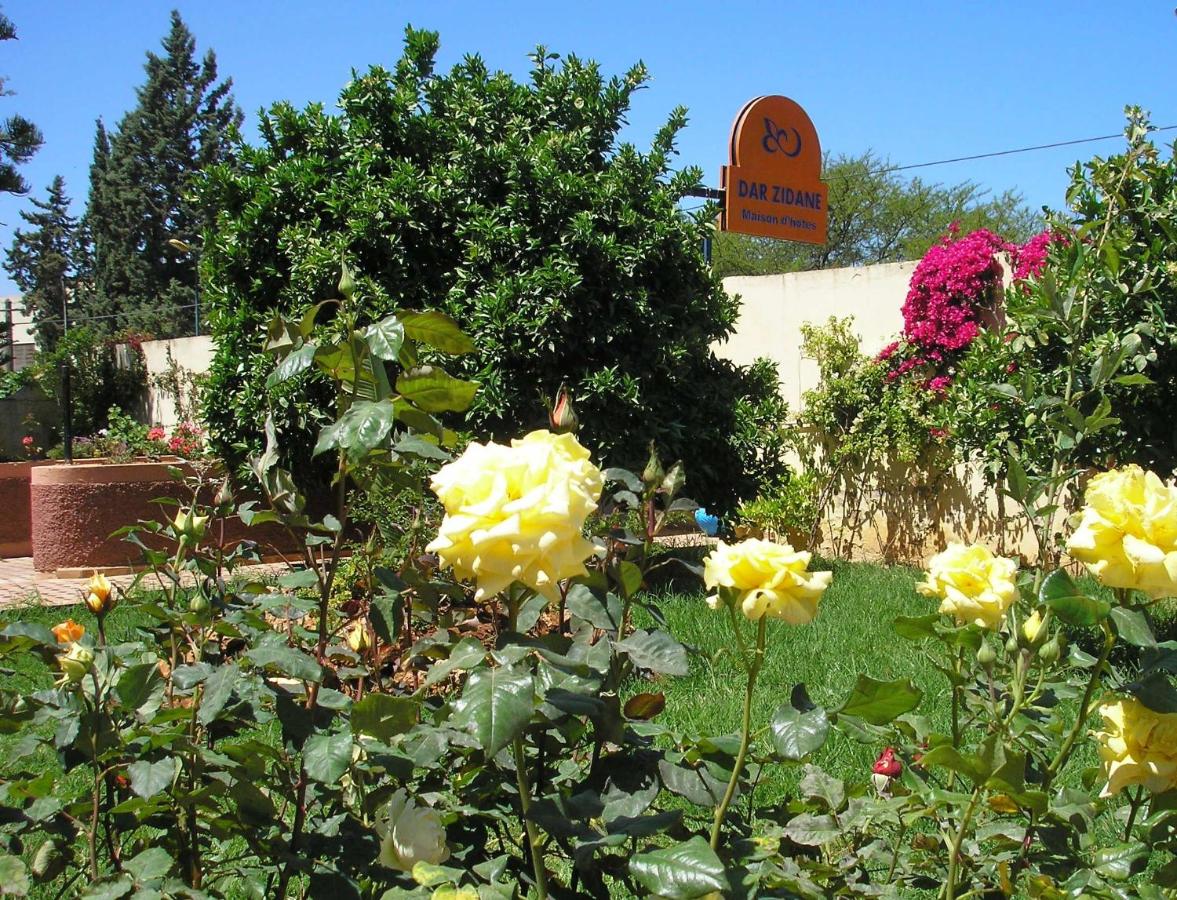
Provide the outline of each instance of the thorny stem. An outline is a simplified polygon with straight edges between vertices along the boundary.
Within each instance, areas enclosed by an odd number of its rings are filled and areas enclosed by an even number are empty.
[[[516,769],[517,785],[519,793],[522,818],[527,837],[535,880],[538,900],[545,900],[548,896],[547,882],[542,850],[539,844],[538,830],[530,816],[531,804],[531,796],[526,771],[526,759],[521,737],[516,737],[512,743]]]
[[[1131,839],[1132,830],[1138,813],[1143,804],[1145,793],[1145,787],[1139,786],[1135,797],[1130,799],[1130,809],[1124,835],[1125,843]]]
[[[947,877],[944,890],[945,900],[956,900],[956,886],[959,873],[959,858],[961,846],[984,789],[979,785],[975,788],[966,808],[951,847]]]
[[[710,845],[713,850],[718,849],[724,818],[734,796],[746,760],[751,738],[751,714],[754,688],[764,659],[766,628],[766,617],[762,615],[758,621],[756,643],[752,659],[748,661],[745,656],[748,676],[743,713],[741,741],[732,774],[723,798],[716,810],[710,836]]]

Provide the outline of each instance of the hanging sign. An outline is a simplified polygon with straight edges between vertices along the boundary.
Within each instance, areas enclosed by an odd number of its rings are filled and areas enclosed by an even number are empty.
[[[719,226],[721,230],[806,243],[826,244],[828,186],[820,180],[822,156],[817,133],[807,113],[791,99],[775,95],[759,97],[746,104],[734,122],[730,138],[729,164],[722,167],[721,178],[724,200]]]

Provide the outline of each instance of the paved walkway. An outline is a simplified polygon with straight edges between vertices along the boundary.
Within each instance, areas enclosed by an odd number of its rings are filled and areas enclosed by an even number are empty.
[[[35,573],[32,557],[0,559],[0,608],[26,604],[57,606],[71,605],[81,602],[88,578],[74,579],[49,578]],[[285,564],[278,563],[246,567],[241,570],[256,574],[282,571]],[[135,576],[129,574],[110,577],[110,581],[118,587],[125,588],[131,584]]]

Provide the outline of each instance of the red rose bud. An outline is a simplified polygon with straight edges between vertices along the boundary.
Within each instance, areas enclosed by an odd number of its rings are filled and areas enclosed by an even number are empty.
[[[877,775],[883,775],[889,777],[897,777],[902,771],[902,763],[895,757],[893,749],[888,747],[882,752],[873,765],[872,772]]]
[[[571,433],[577,431],[579,424],[578,418],[572,405],[569,393],[565,385],[561,385],[557,395],[555,403],[549,415],[551,430],[556,434]]]

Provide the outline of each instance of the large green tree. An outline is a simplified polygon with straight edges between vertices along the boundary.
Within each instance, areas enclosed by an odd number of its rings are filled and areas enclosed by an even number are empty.
[[[0,192],[20,194],[27,193],[29,186],[16,167],[28,161],[43,144],[43,134],[32,122],[20,115],[12,115],[0,122]],[[0,14],[0,42],[17,39],[16,27],[7,16]],[[6,79],[0,76],[0,96],[11,94],[6,85]]]
[[[210,49],[198,63],[194,38],[177,11],[172,11],[170,31],[162,42],[163,54],[147,53],[146,81],[137,91],[137,103],[110,136],[99,121],[95,142],[87,223],[93,241],[96,311],[118,324],[169,336],[192,333],[195,308],[199,296],[197,262],[194,251],[206,221],[192,199],[194,181],[207,167],[227,160],[241,115],[230,93],[231,79],[218,82],[216,57]]]
[[[378,67],[355,77],[342,92],[337,117],[315,104],[301,111],[280,103],[261,119],[262,146],[241,149],[236,165],[215,168],[203,191],[204,206],[218,216],[205,241],[206,289],[218,346],[206,411],[221,453],[259,442],[263,415],[273,409],[280,427],[305,433],[309,451],[324,399],[265,386],[271,364],[260,348],[271,311],[297,312],[334,296],[342,260],[350,263],[373,320],[396,308],[440,309],[454,316],[478,344],[461,373],[482,383],[466,425],[478,434],[507,439],[545,421],[543,403],[566,381],[581,416],[583,439],[614,464],[644,465],[648,442],[656,440],[665,458],[685,460],[691,493],[708,502],[729,504],[757,490],[757,480],[781,472],[773,436],[781,411],[772,372],[742,370],[716,357],[710,346],[731,333],[738,309],[701,258],[701,239],[709,224],[682,217],[676,203],[701,180],[699,170],[671,171],[676,132],[685,124],[685,110],[676,110],[647,153],[617,139],[633,94],[647,79],[643,65],[606,81],[596,65],[570,57],[559,64],[541,50],[524,84],[470,56],[444,75],[434,72],[437,34],[409,31],[404,55],[393,72]]]
[[[1022,242],[1041,229],[1044,219],[1026,206],[1020,194],[1010,191],[993,197],[973,181],[944,185],[906,177],[891,168],[890,162],[869,151],[859,155],[826,155],[822,178],[829,184],[829,217],[828,242],[821,246],[757,238],[734,233],[716,233],[713,245],[713,266],[721,277],[732,275],[763,275],[918,259],[956,221],[964,233],[984,227],[1013,241]]]
[[[85,245],[75,217],[71,215],[64,179],[57,175],[49,186],[46,200],[32,199],[33,211],[21,211],[20,216],[30,228],[16,231],[4,267],[21,290],[25,315],[31,316],[39,350],[53,351],[61,335],[64,301],[81,302],[80,294],[87,289],[85,278]]]

